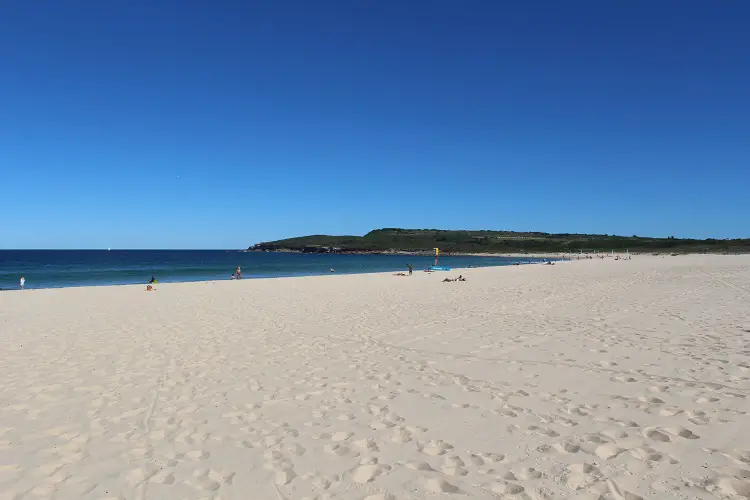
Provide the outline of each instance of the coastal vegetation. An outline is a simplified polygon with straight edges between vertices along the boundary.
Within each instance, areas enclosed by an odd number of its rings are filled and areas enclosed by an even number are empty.
[[[583,234],[473,230],[410,229],[386,228],[372,231],[363,236],[346,236],[312,235],[260,243],[250,247],[248,251],[284,251],[310,253],[432,253],[434,248],[440,248],[441,253],[488,253],[492,254],[515,253],[569,253],[601,251],[621,251],[659,253],[750,253],[750,239],[684,239],[672,237],[653,237]]]

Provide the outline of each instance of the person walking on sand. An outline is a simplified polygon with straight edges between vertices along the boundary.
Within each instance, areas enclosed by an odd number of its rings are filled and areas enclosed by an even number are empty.
[[[24,290],[25,284],[25,277],[21,276],[19,284],[20,284],[20,289],[23,290]]]
[[[408,273],[410,277],[413,273],[413,266],[411,264],[407,264],[408,269]]]

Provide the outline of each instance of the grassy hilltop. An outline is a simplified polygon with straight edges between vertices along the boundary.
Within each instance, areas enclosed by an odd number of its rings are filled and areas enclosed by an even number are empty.
[[[384,228],[372,231],[363,236],[345,236],[311,235],[261,243],[250,247],[249,251],[278,251],[352,253],[359,252],[374,253],[398,251],[411,252],[431,252],[436,246],[444,253],[506,253],[527,252],[532,253],[553,252],[604,251],[659,252],[682,253],[750,253],[750,239],[719,240],[713,239],[699,240],[695,239],[659,238],[648,237],[581,234],[554,234],[534,232],[491,231]]]

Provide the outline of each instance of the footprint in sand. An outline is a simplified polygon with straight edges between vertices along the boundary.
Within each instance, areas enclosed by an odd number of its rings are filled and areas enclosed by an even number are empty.
[[[670,442],[671,440],[669,436],[666,433],[662,432],[656,428],[646,428],[643,432],[644,436],[654,441],[665,442]]]
[[[200,491],[216,491],[221,487],[221,483],[210,476],[210,470],[206,469],[199,469],[194,471],[191,478],[185,482],[186,484]]]
[[[554,444],[551,446],[557,451],[564,454],[572,454],[577,453],[581,449],[579,445],[569,440],[564,440]]]
[[[631,492],[624,490],[619,484],[619,483],[611,479],[608,479],[594,484],[590,489],[592,492],[601,496],[594,498],[611,498],[614,500],[643,500],[642,497]]]
[[[424,453],[433,456],[438,456],[443,454],[452,449],[453,449],[453,446],[441,440],[430,440],[418,449]]]
[[[607,460],[616,457],[627,450],[624,449],[613,444],[604,444],[599,446],[594,450],[594,454],[600,458]]]
[[[277,469],[274,476],[274,482],[278,485],[285,485],[290,483],[297,475],[292,467],[287,466]]]
[[[506,458],[504,454],[492,453],[478,453],[476,454],[486,461],[494,463],[498,463],[503,462]]]
[[[451,493],[455,494],[461,491],[454,485],[440,478],[430,478],[425,483],[425,489],[430,492],[439,494],[444,493]]]
[[[703,425],[708,425],[711,421],[710,417],[708,417],[704,411],[697,410],[693,411],[689,411],[685,413],[688,418],[688,421],[696,425],[705,426]]]
[[[351,479],[356,483],[361,484],[372,482],[375,478],[384,474],[391,470],[391,467],[387,465],[377,464],[369,464],[365,465],[362,465],[356,468],[352,473]]]
[[[664,393],[668,391],[670,386],[666,385],[655,385],[650,387],[649,386],[649,391],[653,393]]]
[[[720,401],[719,398],[708,396],[703,396],[696,398],[695,402],[699,404],[708,404],[715,403],[719,401]]]
[[[363,450],[372,452],[376,452],[380,451],[378,446],[376,442],[373,438],[368,438],[356,441],[353,444],[359,448],[363,449]]]
[[[391,442],[399,444],[403,444],[412,440],[412,433],[404,428],[400,427],[395,429],[394,429],[390,438]]]
[[[353,451],[347,446],[335,443],[324,445],[323,449],[325,453],[337,456],[351,456],[355,457],[359,455],[359,453]]]
[[[679,414],[683,413],[684,410],[681,409],[676,407],[664,407],[659,410],[659,414],[662,416],[669,417],[675,416]]]
[[[445,458],[441,471],[445,474],[449,476],[464,476],[468,474],[468,470],[464,468],[465,462],[459,457],[454,455]]]
[[[595,465],[584,462],[570,465],[567,469],[567,473],[565,477],[566,484],[568,488],[575,490],[586,488],[599,481],[602,475],[600,471]]]
[[[653,396],[641,396],[637,398],[638,401],[644,403],[651,405],[658,405],[663,404],[666,402],[661,399]]]
[[[699,436],[695,434],[691,431],[683,427],[672,427],[668,428],[665,428],[664,431],[669,434],[673,436],[679,437],[692,440],[699,439]]]
[[[342,442],[347,440],[354,436],[354,433],[350,432],[341,431],[335,433],[331,435],[330,439],[334,442]]]
[[[661,428],[652,427],[644,429],[643,433],[646,437],[655,441],[666,442],[671,442],[671,437],[678,437],[680,438],[694,440],[700,437],[684,427],[673,427],[661,429]]]
[[[193,460],[202,460],[206,459],[210,457],[210,453],[204,450],[194,450],[186,453],[185,454],[186,457]]]
[[[434,470],[429,463],[425,462],[418,461],[414,461],[405,464],[405,467],[414,470],[429,472],[433,472]]]
[[[523,468],[516,470],[515,475],[519,479],[524,481],[528,481],[541,478],[543,473],[533,468]]]
[[[664,456],[659,451],[649,447],[645,446],[643,447],[635,448],[630,450],[631,455],[636,458],[643,461],[652,462],[658,462],[663,460]]]
[[[282,444],[281,451],[287,454],[301,456],[305,454],[306,450],[305,448],[297,444]]]
[[[609,442],[609,441],[606,437],[602,437],[602,435],[593,433],[583,435],[581,439],[587,443],[602,444]]]
[[[561,435],[554,430],[547,428],[543,428],[533,425],[527,428],[532,434],[539,435],[544,435],[550,437],[558,437]]]
[[[485,464],[485,460],[480,456],[476,454],[470,453],[469,454],[467,458],[470,463],[474,466],[481,466]]]
[[[608,429],[601,432],[603,436],[613,439],[623,439],[628,437],[628,433],[626,431],[619,429]]]

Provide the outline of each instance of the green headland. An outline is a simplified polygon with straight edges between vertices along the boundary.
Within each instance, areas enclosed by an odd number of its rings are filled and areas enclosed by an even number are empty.
[[[312,235],[259,243],[250,247],[247,251],[279,251],[313,253],[432,253],[434,248],[440,248],[441,253],[481,254],[542,253],[614,252],[649,253],[750,253],[750,239],[684,239],[672,237],[653,237],[604,235],[598,234],[555,234],[539,232],[523,232],[480,230],[453,230],[385,228],[371,231],[363,236],[346,236]]]

